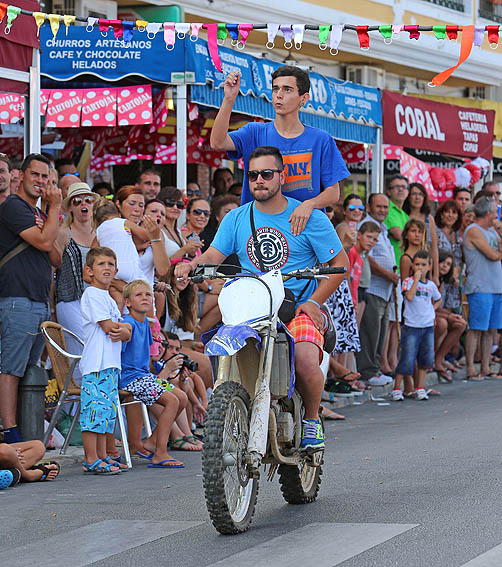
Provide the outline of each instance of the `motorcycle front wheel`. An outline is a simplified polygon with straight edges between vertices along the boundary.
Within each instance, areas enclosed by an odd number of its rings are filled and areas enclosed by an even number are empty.
[[[205,421],[205,431],[202,467],[206,504],[214,527],[222,534],[235,534],[243,532],[249,528],[255,509],[258,490],[258,479],[249,477],[247,468],[243,461],[249,439],[250,399],[246,390],[237,382],[224,382],[213,392]]]

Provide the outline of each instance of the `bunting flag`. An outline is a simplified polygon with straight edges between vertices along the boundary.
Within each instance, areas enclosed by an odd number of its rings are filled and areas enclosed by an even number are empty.
[[[33,12],[33,17],[37,26],[37,37],[39,36],[40,32],[40,28],[45,21],[46,15],[45,13],[39,12]]]
[[[448,37],[450,40],[454,40],[456,41],[458,37],[458,26],[448,25],[446,25],[446,33]]]
[[[241,37],[240,41],[237,45],[238,48],[243,49],[244,49],[247,40],[250,32],[253,28],[253,24],[239,24],[238,28]]]
[[[0,22],[1,24],[5,16],[7,8],[7,5],[3,3],[0,3]]]
[[[268,49],[272,49],[275,45],[275,39],[277,35],[279,28],[279,24],[278,24],[271,23],[267,24],[267,36],[268,40],[266,46]]]
[[[294,45],[295,45],[295,49],[300,50],[302,46],[305,28],[305,24],[295,24],[292,26]]]
[[[392,41],[393,30],[392,29],[393,25],[383,25],[379,26],[379,31],[383,38],[385,43],[390,44]]]
[[[320,49],[324,50],[327,49],[327,43],[331,26],[329,25],[319,25],[319,45]]]
[[[338,47],[341,41],[343,29],[345,29],[343,25],[337,25],[332,26],[330,37],[330,54],[335,55],[338,53]]]
[[[176,36],[175,31],[175,24],[171,22],[163,22],[164,36],[164,40],[167,51],[171,51],[174,49]]]
[[[221,60],[218,53],[218,48],[217,44],[218,38],[217,39],[218,28],[218,24],[205,24],[205,27],[207,30],[208,46],[210,55],[212,59],[213,63],[218,71],[222,72],[222,65]]]
[[[66,35],[68,35],[68,29],[70,25],[74,25],[76,21],[76,17],[73,15],[64,15],[63,18],[63,22],[65,26]]]
[[[21,11],[21,8],[9,5],[6,12],[7,14],[7,22],[4,31],[5,34],[9,34],[13,23]]]
[[[403,29],[409,33],[409,39],[413,39],[417,40],[420,38],[420,34],[419,27],[418,25],[406,25]]]
[[[361,50],[368,50],[369,48],[370,41],[368,31],[368,26],[357,26],[356,29],[357,34]]]
[[[191,26],[191,32],[190,39],[193,41],[197,41],[199,34],[200,30],[203,26],[203,24],[201,23],[192,23]]]
[[[53,35],[54,40],[55,40],[60,26],[60,15],[54,14],[50,14],[48,17]]]
[[[497,49],[499,40],[499,26],[497,25],[488,25],[490,26],[486,26],[488,35],[488,40],[492,49]]]
[[[227,27],[225,23],[218,23],[217,26],[217,42],[219,45],[223,45],[228,35]]]
[[[175,24],[175,28],[176,34],[178,39],[183,40],[189,32],[190,30],[190,24],[188,23],[177,23]]]
[[[433,86],[438,86],[444,83],[451,75],[470,55],[473,45],[475,26],[472,25],[468,26],[463,26],[461,42],[461,46],[459,60],[456,65],[440,73],[433,77],[430,84]]]
[[[280,25],[280,29],[284,37],[284,48],[289,50],[292,46],[292,41],[293,33],[291,25],[290,25],[282,24],[284,25]]]

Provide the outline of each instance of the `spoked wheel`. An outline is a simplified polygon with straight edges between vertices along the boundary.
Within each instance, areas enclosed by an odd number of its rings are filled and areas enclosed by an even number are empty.
[[[249,439],[250,399],[245,389],[237,382],[225,382],[214,391],[209,405],[205,422],[205,434],[202,465],[206,503],[213,525],[221,534],[234,534],[244,532],[249,528],[255,508],[258,490],[258,479],[249,477],[247,468],[243,461]]]

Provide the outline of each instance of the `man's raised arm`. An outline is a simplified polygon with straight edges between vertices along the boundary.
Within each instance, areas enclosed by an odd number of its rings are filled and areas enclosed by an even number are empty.
[[[234,104],[240,88],[240,76],[235,73],[230,73],[225,80],[224,89],[224,98],[220,108],[215,119],[210,138],[210,144],[212,149],[220,151],[233,151],[236,149],[234,143],[228,133],[231,114]]]

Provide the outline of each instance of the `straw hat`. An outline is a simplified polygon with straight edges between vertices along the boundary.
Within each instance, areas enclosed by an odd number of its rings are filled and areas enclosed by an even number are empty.
[[[83,182],[78,182],[70,185],[68,189],[67,197],[63,201],[62,206],[67,209],[70,203],[72,198],[82,195],[92,195],[95,199],[99,197],[96,193],[92,192],[88,184]]]

